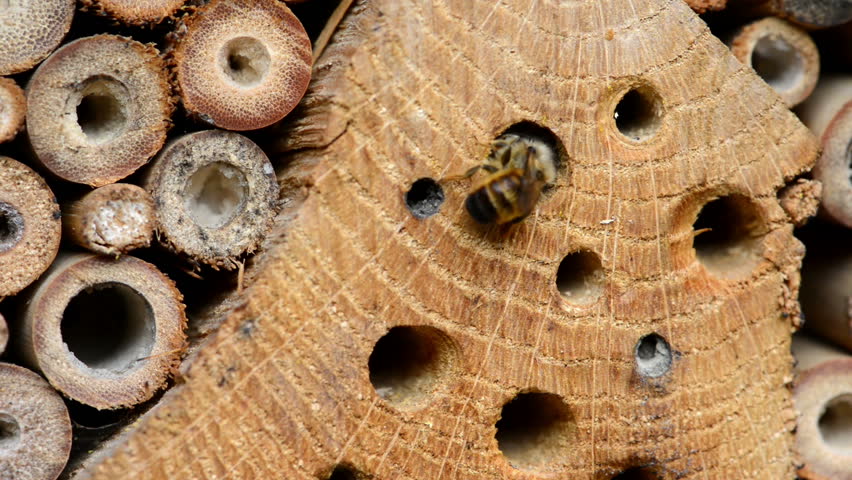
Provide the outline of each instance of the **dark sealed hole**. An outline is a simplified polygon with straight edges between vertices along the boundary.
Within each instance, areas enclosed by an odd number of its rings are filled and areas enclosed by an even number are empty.
[[[496,424],[496,439],[501,452],[515,468],[534,469],[556,461],[570,453],[570,446],[576,430],[576,425],[571,410],[558,395],[538,392],[526,392],[518,395],[503,407],[500,420]]]
[[[579,305],[588,305],[594,303],[600,296],[603,291],[604,281],[604,272],[599,257],[591,251],[581,250],[568,255],[563,259],[558,268],[556,278],[557,289],[568,302]]]
[[[613,114],[616,126],[619,132],[630,140],[637,141],[643,141],[652,137],[660,127],[663,111],[661,99],[654,89],[649,86],[642,86],[630,90],[620,99]]]
[[[758,263],[761,251],[761,240],[764,233],[764,226],[757,207],[745,196],[734,194],[708,202],[701,210],[694,224],[694,247],[698,259],[711,274],[723,278],[736,278],[748,274]]]
[[[15,247],[22,238],[24,230],[24,220],[22,216],[15,207],[5,202],[0,201],[0,253],[5,252]]]
[[[843,394],[833,398],[825,405],[824,410],[818,421],[818,427],[823,440],[826,446],[837,454],[843,456],[852,456],[852,394]]]
[[[635,364],[637,373],[644,377],[656,378],[664,375],[670,371],[672,363],[672,353],[671,348],[667,341],[658,334],[652,333],[641,338],[635,348]]]
[[[612,480],[659,480],[660,476],[650,468],[642,467],[633,467],[624,471],[612,478]]]
[[[15,418],[7,414],[0,412],[0,451],[6,448],[12,447],[20,439],[20,428]]]
[[[805,62],[801,54],[782,37],[778,35],[767,35],[757,41],[752,52],[751,59],[752,66],[758,75],[762,77],[764,81],[778,91],[786,91],[795,87],[805,75]]]
[[[150,354],[155,341],[155,327],[152,308],[146,299],[135,290],[123,284],[110,282],[96,285],[82,291],[70,300],[64,312],[61,323],[61,334],[64,342],[72,354],[89,368],[96,369],[105,369],[118,373],[122,373],[136,366],[137,362]]]
[[[403,410],[421,408],[429,398],[447,379],[456,366],[458,358],[458,348],[449,336],[436,328],[424,326],[398,326],[391,329],[375,345],[368,362],[370,379],[378,395],[397,408]]]
[[[440,209],[445,197],[442,187],[434,180],[430,178],[421,178],[414,182],[409,190],[405,195],[405,202],[408,208],[415,217],[419,219],[424,219],[436,214]]]
[[[329,474],[320,476],[321,479],[326,480],[367,480],[372,478],[372,476],[363,473],[348,465],[336,465]]]

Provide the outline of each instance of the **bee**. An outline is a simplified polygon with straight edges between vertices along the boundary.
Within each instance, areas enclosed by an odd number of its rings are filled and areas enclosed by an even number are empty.
[[[466,209],[473,219],[482,224],[495,224],[499,225],[516,223],[522,220],[532,212],[544,187],[554,181],[556,176],[556,159],[554,149],[543,141],[520,134],[508,133],[497,138],[493,143],[492,150],[484,164],[470,169],[464,176],[469,177],[481,169],[489,173],[470,193],[465,202]]]

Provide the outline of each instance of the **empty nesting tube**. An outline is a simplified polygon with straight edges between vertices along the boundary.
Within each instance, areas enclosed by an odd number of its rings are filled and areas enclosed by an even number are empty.
[[[233,269],[237,267],[237,258],[256,249],[270,227],[277,208],[278,186],[273,167],[262,150],[247,138],[236,133],[219,130],[210,130],[185,135],[174,140],[155,159],[143,185],[154,197],[160,242],[173,250],[198,262],[218,268]]]
[[[0,143],[8,141],[12,139],[23,129],[26,113],[26,99],[23,91],[12,79],[6,78],[0,78]]]
[[[14,295],[31,283],[45,271],[56,256],[59,246],[61,233],[60,210],[53,193],[43,179],[30,168],[10,158],[0,156],[0,297]]]
[[[22,367],[6,363],[0,363],[0,480],[54,480],[60,475],[69,457],[72,439],[72,429],[68,411],[61,397],[38,375]]]
[[[47,273],[30,292],[23,307],[20,335],[16,335],[24,360],[41,372],[55,388],[71,399],[98,409],[110,409],[131,406],[150,399],[157,390],[161,389],[178,366],[185,346],[185,315],[181,296],[171,281],[151,264],[130,256],[124,256],[117,260],[107,257],[88,254],[61,255]]]

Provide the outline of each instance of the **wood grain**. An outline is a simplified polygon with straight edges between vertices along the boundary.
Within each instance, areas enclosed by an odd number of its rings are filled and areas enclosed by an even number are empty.
[[[317,65],[312,87],[278,142],[284,210],[253,270],[243,303],[184,371],[185,379],[124,438],[91,460],[84,478],[327,478],[334,469],[386,479],[570,478],[606,480],[631,467],[664,479],[793,478],[790,337],[802,250],[775,193],[814,162],[817,143],[768,86],[735,59],[683,1],[559,1],[377,0],[356,3]],[[471,183],[444,182],[445,200],[438,214],[420,221],[412,216],[402,199],[414,180],[456,175],[483,161],[494,138],[522,120],[550,129],[566,152],[557,179],[529,218],[507,230],[479,228],[462,207]],[[423,407],[400,409],[369,381],[373,346],[394,327],[436,328],[449,339],[448,369],[426,370],[417,380],[431,381]],[[730,194],[728,200],[752,210],[743,249],[749,267],[718,276],[698,260],[693,246],[693,224],[703,204]],[[503,406],[526,392],[560,403],[553,441],[524,459],[503,456],[496,437]],[[599,297],[584,305],[573,304],[557,290],[557,271],[565,255],[580,251],[599,259],[604,282]],[[633,87],[659,95],[651,111],[662,115],[655,131],[637,141],[620,134],[612,115],[620,98]],[[642,377],[634,363],[640,339],[654,332],[671,346],[670,372]],[[517,422],[538,412],[511,410]]]

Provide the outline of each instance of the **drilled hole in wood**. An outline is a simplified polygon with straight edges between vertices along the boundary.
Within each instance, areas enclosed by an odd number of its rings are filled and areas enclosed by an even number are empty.
[[[818,421],[818,427],[823,440],[828,448],[839,455],[848,456],[852,456],[852,394],[844,394],[835,397],[825,404],[824,410]]]
[[[10,449],[17,443],[20,437],[20,428],[15,418],[10,415],[0,412],[0,452],[5,449]]]
[[[708,202],[701,210],[694,224],[694,247],[698,259],[711,274],[723,278],[736,278],[750,273],[759,260],[761,243],[764,228],[762,220],[756,205],[745,196],[734,194]]]
[[[557,288],[568,303],[579,305],[588,305],[593,303],[599,298],[603,291],[604,281],[604,272],[599,257],[591,251],[582,250],[569,254],[563,259],[558,268],[556,278]]]
[[[240,170],[225,162],[214,162],[200,168],[194,173],[186,184],[185,207],[195,222],[206,228],[219,228],[227,224],[240,212],[249,194],[248,189],[248,183],[244,174]]]
[[[788,90],[798,85],[805,74],[805,61],[798,49],[789,44],[784,38],[778,35],[771,34],[760,38],[756,43],[752,52],[751,61],[752,66],[756,72],[768,84],[778,91]]]
[[[405,202],[412,215],[419,219],[424,219],[437,214],[444,200],[444,193],[442,187],[434,180],[430,178],[421,178],[414,182],[409,190],[405,195]]]
[[[121,83],[111,78],[96,77],[89,80],[83,90],[79,103],[76,108],[77,122],[89,141],[93,143],[104,143],[120,135],[124,129],[127,122],[127,117],[121,100],[117,97],[116,92],[125,89]]]
[[[672,363],[672,352],[669,344],[664,338],[657,334],[649,334],[640,339],[635,348],[635,354],[636,370],[641,376],[655,378],[664,375],[670,371]]]
[[[15,247],[22,238],[24,231],[24,219],[15,207],[5,202],[0,202],[0,253],[7,251]]]
[[[373,477],[359,471],[353,467],[346,465],[336,465],[328,475],[321,476],[320,478],[326,480],[367,480]]]
[[[422,407],[455,369],[458,357],[458,348],[450,337],[436,328],[421,326],[398,326],[393,328],[377,342],[368,362],[370,379],[378,395],[397,408],[403,410],[408,410]]]
[[[612,480],[659,480],[660,476],[651,469],[643,467],[634,467],[626,470],[613,477]]]
[[[528,392],[520,394],[503,406],[500,420],[496,424],[496,438],[500,451],[515,468],[532,469],[557,461],[564,456],[570,454],[570,448],[576,427],[571,410],[558,395],[538,392]]]
[[[139,365],[137,361],[149,356],[155,341],[155,328],[152,309],[148,301],[135,290],[123,284],[110,282],[96,285],[82,291],[70,300],[63,314],[61,325],[61,335],[70,352],[80,361],[90,368],[110,370],[114,373],[122,373]]]
[[[619,132],[630,140],[637,141],[644,141],[649,139],[654,135],[661,125],[663,108],[661,98],[651,86],[641,86],[630,90],[620,99],[613,114],[616,126]]]
[[[268,49],[257,39],[250,37],[239,37],[229,41],[221,51],[220,64],[227,77],[237,84],[243,87],[251,87],[260,84],[268,73],[270,65],[270,55]]]
[[[527,121],[523,121],[512,125],[500,134],[497,138],[507,135],[514,134],[531,140],[535,143],[544,145],[548,151],[545,155],[549,158],[552,158],[552,168],[548,165],[544,173],[548,183],[552,183],[558,169],[564,167],[566,163],[567,153],[563,143],[555,133],[549,129],[533,122]]]

